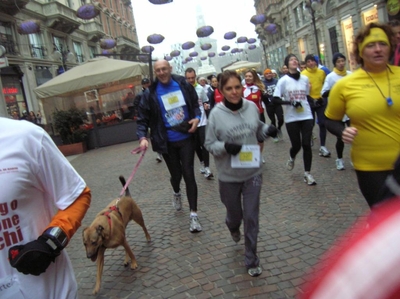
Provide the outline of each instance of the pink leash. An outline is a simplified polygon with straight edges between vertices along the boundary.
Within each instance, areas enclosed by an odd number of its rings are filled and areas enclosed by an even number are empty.
[[[138,161],[137,162],[131,174],[121,192],[119,196],[119,197],[123,196],[127,188],[134,176],[140,164],[143,159],[146,152],[147,148],[141,149],[143,148],[139,147],[131,151],[131,154],[138,154],[142,152],[142,154]]]

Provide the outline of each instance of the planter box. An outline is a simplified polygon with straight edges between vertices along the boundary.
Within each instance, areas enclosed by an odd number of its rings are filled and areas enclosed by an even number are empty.
[[[69,156],[74,155],[81,154],[87,151],[86,142],[79,142],[81,143],[77,143],[65,145],[58,145],[59,150],[65,155],[63,156]]]

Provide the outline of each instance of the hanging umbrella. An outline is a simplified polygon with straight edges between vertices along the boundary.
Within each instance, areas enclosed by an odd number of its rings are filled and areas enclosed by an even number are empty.
[[[204,61],[205,60],[209,57],[205,56],[202,56],[200,59]]]
[[[167,61],[171,61],[173,57],[172,57],[168,55],[167,55],[163,58]]]
[[[251,50],[252,50],[256,48],[256,45],[252,44],[253,45],[249,45],[248,49]]]
[[[178,50],[174,50],[170,52],[170,56],[172,57],[176,57],[180,55],[180,51]]]
[[[208,55],[208,57],[215,57],[216,53],[215,55],[215,52],[209,52]]]
[[[146,63],[149,61],[149,57],[146,55],[138,55],[138,59],[143,62]]]
[[[150,53],[154,51],[154,47],[150,45],[146,45],[148,46],[143,46],[141,49],[142,52],[146,53]]]
[[[254,38],[250,38],[246,41],[250,44],[252,44],[256,42],[256,39]]]
[[[106,38],[108,39],[101,39],[100,42],[100,47],[103,49],[110,49],[116,46],[116,40],[115,40],[111,38]]]
[[[247,37],[243,36],[242,36],[238,38],[237,39],[238,44],[239,43],[243,43],[247,42]]]
[[[164,4],[171,3],[174,1],[172,0],[149,0],[149,2],[156,5],[160,5]]]
[[[224,52],[221,52],[220,51],[219,56],[223,56],[227,53]]]
[[[164,39],[164,35],[163,37],[161,34],[152,34],[147,37],[147,41],[151,44],[157,44],[161,43]]]
[[[195,52],[191,52],[189,55],[190,57],[194,57],[198,56],[198,52],[194,51]]]
[[[258,15],[253,15],[250,20],[250,22],[254,24],[255,25],[264,23],[267,19],[265,15],[266,14],[256,14]]]
[[[271,34],[273,34],[277,33],[277,28],[276,24],[272,23],[264,27],[264,30]]]
[[[184,59],[188,62],[193,60],[193,58],[191,57],[187,57]]]
[[[221,48],[223,51],[228,51],[230,48],[230,46],[226,45]]]
[[[102,50],[102,54],[107,54],[105,55],[110,54],[114,54],[116,51],[113,49],[109,49],[107,50]]]
[[[211,49],[212,47],[212,45],[210,43],[206,43],[201,45],[201,49],[205,51]]]
[[[232,31],[231,31],[229,32],[228,32],[224,34],[224,38],[228,40],[232,39],[236,37],[236,32]]]
[[[76,12],[77,17],[86,20],[92,19],[96,17],[100,14],[100,9],[93,4],[91,3],[89,4],[85,4],[78,8],[78,9]]]
[[[199,37],[206,37],[210,35],[214,32],[214,30],[212,26],[203,26],[199,28],[198,28],[196,32],[196,35]]]
[[[189,41],[182,44],[182,49],[187,50],[193,48],[195,45],[195,43],[191,41]]]
[[[41,25],[40,21],[36,20],[28,20],[23,22],[17,26],[17,32],[20,34],[29,34],[36,33],[40,32],[40,25]]]

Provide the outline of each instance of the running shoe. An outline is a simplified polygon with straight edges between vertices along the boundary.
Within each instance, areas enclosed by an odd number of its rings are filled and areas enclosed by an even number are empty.
[[[326,157],[330,157],[331,153],[329,152],[325,146],[321,146],[319,150],[319,156]]]
[[[157,154],[156,160],[158,163],[162,162],[163,158],[161,154]]]
[[[291,158],[287,161],[286,166],[287,170],[291,171],[294,167],[294,160]]]
[[[274,137],[273,139],[274,143],[275,143],[279,142],[279,138],[278,137]]]
[[[261,266],[258,266],[254,268],[249,268],[248,270],[248,274],[252,277],[256,277],[262,274],[262,270]]]
[[[281,130],[282,129],[278,129],[277,136],[280,140],[281,139],[283,138],[283,134]]]
[[[210,171],[209,167],[205,167],[205,170],[204,177],[208,179],[212,179],[214,177],[211,171]]]
[[[205,170],[204,162],[200,162],[200,170],[201,174],[205,174],[206,171]]]
[[[202,228],[199,221],[197,216],[191,216],[190,219],[190,232],[193,233],[199,232],[202,231]]]
[[[304,183],[305,181],[308,185],[312,186],[310,185],[316,185],[316,182],[312,175],[309,173],[305,173],[304,176]]]
[[[231,232],[231,236],[233,241],[236,243],[238,243],[239,242],[241,238],[241,234],[239,229],[233,232]]]
[[[336,159],[336,166],[337,170],[345,170],[344,163],[342,159]]]
[[[179,193],[174,193],[173,202],[173,207],[178,211],[180,211],[182,209],[182,205],[181,194]]]

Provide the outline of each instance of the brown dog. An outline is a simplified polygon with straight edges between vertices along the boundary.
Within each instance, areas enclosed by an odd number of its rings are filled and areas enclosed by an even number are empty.
[[[114,200],[104,209],[97,215],[91,225],[83,230],[83,242],[86,250],[87,258],[90,258],[93,262],[97,260],[97,271],[96,284],[92,294],[97,294],[100,288],[104,261],[104,253],[107,248],[115,248],[121,245],[125,248],[125,255],[124,264],[126,267],[131,259],[131,269],[137,269],[137,261],[130,247],[127,242],[125,235],[125,230],[129,221],[133,220],[142,227],[148,242],[151,240],[145,225],[141,211],[131,196],[128,188],[126,188],[125,195],[119,199]],[[124,187],[126,183],[124,177],[120,175],[119,179]]]

